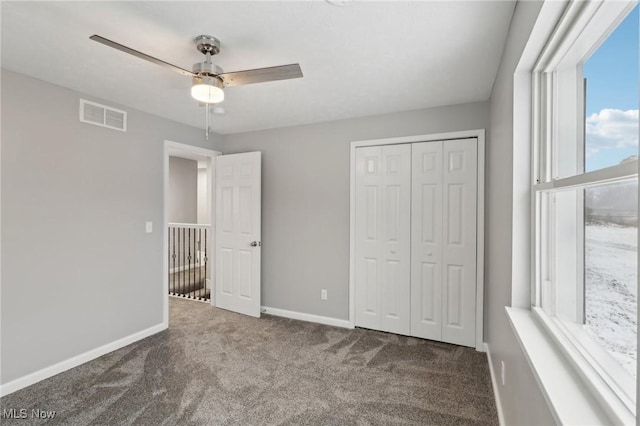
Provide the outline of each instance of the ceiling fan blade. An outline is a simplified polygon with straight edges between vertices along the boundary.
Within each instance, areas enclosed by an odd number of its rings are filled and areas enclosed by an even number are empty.
[[[289,79],[304,77],[299,64],[290,64],[287,65],[263,68],[233,72],[223,73],[219,75],[223,80],[225,86],[233,86],[257,83]]]
[[[187,70],[174,65],[125,46],[108,39],[102,37],[97,35],[92,35],[90,39],[105,45],[116,49],[153,63],[174,71],[186,76],[194,76],[195,74]]]

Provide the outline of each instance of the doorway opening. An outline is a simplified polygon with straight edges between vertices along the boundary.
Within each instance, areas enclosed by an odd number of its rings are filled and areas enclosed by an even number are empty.
[[[170,141],[165,141],[164,152],[164,284],[165,301],[164,306],[164,319],[168,325],[168,297],[171,296],[209,303],[213,303],[215,271],[214,241],[215,201],[215,157],[222,153],[215,151]]]
[[[202,301],[209,301],[211,292],[211,280],[208,276],[211,270],[209,259],[211,253],[208,249],[208,243],[211,239],[211,206],[208,202],[207,193],[211,190],[207,180],[210,165],[206,158],[198,159],[191,155],[187,158],[177,155],[169,155],[168,221],[168,274],[169,295]]]

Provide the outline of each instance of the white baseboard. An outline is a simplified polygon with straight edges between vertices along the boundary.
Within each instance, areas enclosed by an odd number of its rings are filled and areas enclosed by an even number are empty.
[[[499,423],[500,426],[505,426],[504,415],[500,398],[498,391],[498,381],[494,370],[488,343],[484,343],[484,348],[487,355],[490,370],[490,374],[492,383],[493,391],[495,400]]]
[[[263,306],[261,309],[262,313],[293,319],[339,327],[353,329],[353,325],[347,320],[339,319],[292,311],[268,307]]]
[[[167,324],[159,324],[125,337],[92,350],[86,352],[24,376],[2,385],[0,385],[0,396],[4,396],[75,367],[97,358],[103,355],[116,350],[164,330],[167,328]]]

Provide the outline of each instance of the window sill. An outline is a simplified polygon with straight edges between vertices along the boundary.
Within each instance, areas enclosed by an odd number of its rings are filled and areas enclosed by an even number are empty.
[[[612,423],[612,417],[603,409],[601,404],[588,389],[585,383],[565,354],[540,322],[535,317],[534,313],[527,309],[521,309],[506,307],[506,312],[512,327],[552,414],[558,424],[570,424],[583,425]],[[635,424],[635,418],[627,416],[623,423]]]

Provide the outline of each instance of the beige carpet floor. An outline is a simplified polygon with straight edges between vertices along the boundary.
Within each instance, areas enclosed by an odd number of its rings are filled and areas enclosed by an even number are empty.
[[[55,410],[57,415],[46,424],[101,425],[407,425],[481,425],[498,424],[486,355],[468,348],[362,329],[351,330],[264,315],[260,320],[217,309],[205,303],[170,298],[170,329],[0,399],[0,409]],[[45,424],[42,419],[12,420],[4,418],[2,424]]]

